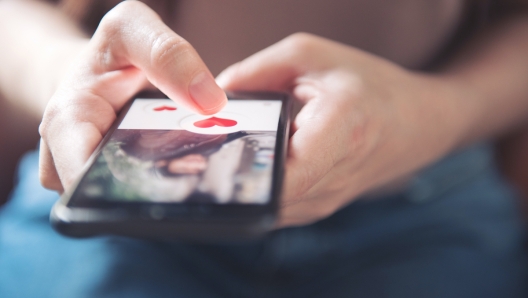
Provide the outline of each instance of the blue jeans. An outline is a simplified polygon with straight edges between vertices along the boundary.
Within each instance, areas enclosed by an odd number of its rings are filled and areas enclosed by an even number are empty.
[[[526,266],[522,249],[523,231],[515,204],[516,194],[502,181],[495,168],[489,146],[478,146],[448,157],[420,173],[404,191],[382,198],[356,201],[329,218],[309,226],[279,230],[260,241],[242,244],[204,245],[170,242],[159,242],[108,236],[81,240],[65,238],[52,230],[48,221],[49,210],[58,195],[42,188],[38,180],[38,155],[35,151],[25,156],[19,168],[18,183],[10,201],[0,213],[0,297],[286,297],[525,297]]]

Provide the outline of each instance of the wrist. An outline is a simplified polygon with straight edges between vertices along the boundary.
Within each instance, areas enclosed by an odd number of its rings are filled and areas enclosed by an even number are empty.
[[[434,153],[433,159],[439,158],[453,151],[464,147],[475,141],[474,135],[475,125],[478,121],[480,113],[478,104],[478,96],[474,89],[470,88],[455,78],[446,75],[415,73],[419,77],[417,81],[419,93],[419,104],[416,112],[423,121],[424,125],[421,129],[426,128],[422,133],[437,148],[429,148]]]
[[[496,87],[497,81],[481,79],[473,72],[461,72],[453,71],[436,76],[438,80],[450,91],[449,100],[454,117],[462,124],[460,127],[457,142],[457,147],[463,147],[475,142],[481,141],[487,139],[494,139],[514,127],[525,118],[527,107],[524,100],[516,100],[515,96],[511,96],[506,93],[496,92],[504,88]]]

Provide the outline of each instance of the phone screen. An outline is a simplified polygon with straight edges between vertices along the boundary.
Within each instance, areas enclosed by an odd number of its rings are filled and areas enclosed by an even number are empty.
[[[244,204],[265,204],[270,201],[273,173],[275,148],[277,141],[277,133],[283,102],[279,100],[257,100],[245,99],[229,100],[227,106],[220,112],[212,116],[199,115],[169,99],[136,98],[133,102],[120,124],[113,132],[78,185],[76,192],[81,194],[83,200],[118,202]]]

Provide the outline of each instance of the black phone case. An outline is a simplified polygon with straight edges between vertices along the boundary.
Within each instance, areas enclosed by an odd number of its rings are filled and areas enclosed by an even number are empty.
[[[240,241],[257,238],[274,228],[275,224],[282,185],[289,133],[291,108],[291,101],[288,94],[264,92],[230,92],[227,97],[231,99],[281,99],[283,103],[277,134],[277,143],[274,162],[272,196],[270,204],[262,208],[262,212],[245,215],[233,210],[241,207],[231,206],[223,206],[226,212],[213,213],[203,206],[185,206],[185,214],[172,211],[168,213],[161,205],[154,203],[148,203],[146,207],[130,212],[125,205],[119,210],[91,208],[70,208],[68,203],[82,178],[93,163],[112,133],[117,127],[130,107],[132,100],[124,107],[115,122],[88,161],[82,175],[70,192],[64,193],[52,209],[50,215],[50,221],[54,229],[65,236],[81,238],[99,235],[116,235],[163,240],[179,240],[205,242]],[[167,98],[161,92],[148,92],[139,93],[133,98]]]

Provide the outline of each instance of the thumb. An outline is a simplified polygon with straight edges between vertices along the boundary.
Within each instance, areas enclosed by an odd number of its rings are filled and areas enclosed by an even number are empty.
[[[317,62],[311,57],[315,48],[319,46],[324,39],[304,33],[298,33],[288,37],[277,43],[229,67],[218,76],[216,82],[223,88],[227,90],[254,90],[283,91],[291,89],[295,84],[295,80],[307,72],[312,70],[317,67]]]

